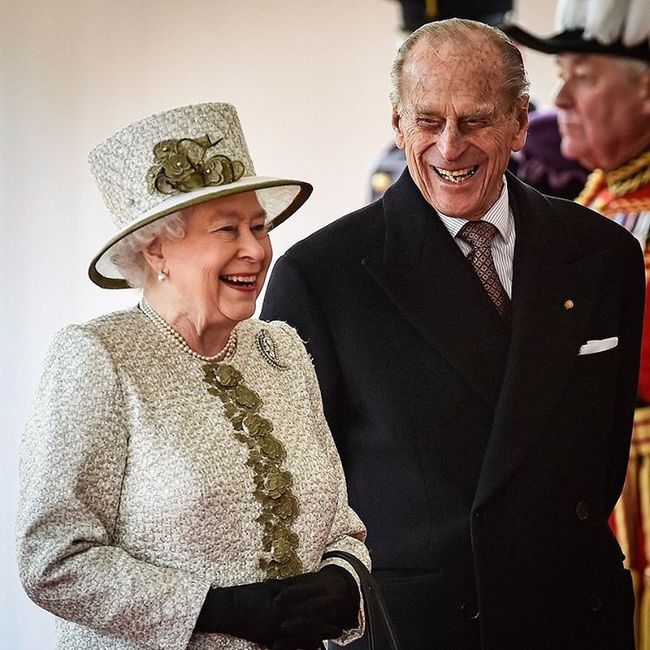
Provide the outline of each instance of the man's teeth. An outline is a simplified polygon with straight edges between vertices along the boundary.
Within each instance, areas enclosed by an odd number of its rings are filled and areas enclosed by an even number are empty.
[[[479,165],[457,170],[446,170],[438,167],[432,166],[436,173],[444,179],[454,183],[459,183],[475,174],[478,169]]]
[[[226,281],[235,284],[250,284],[256,282],[256,275],[225,275],[221,277]]]

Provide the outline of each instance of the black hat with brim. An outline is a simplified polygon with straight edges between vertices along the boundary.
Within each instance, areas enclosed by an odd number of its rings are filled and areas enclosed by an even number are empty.
[[[550,37],[544,38],[537,37],[512,24],[503,26],[502,30],[514,41],[532,49],[549,54],[557,54],[565,52],[576,52],[588,54],[599,54],[631,58],[650,62],[650,45],[646,39],[638,45],[630,47],[624,44],[620,40],[609,44],[605,44],[595,39],[585,39],[583,30],[564,31]]]

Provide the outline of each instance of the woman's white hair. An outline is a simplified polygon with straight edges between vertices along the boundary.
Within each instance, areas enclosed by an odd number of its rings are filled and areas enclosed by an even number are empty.
[[[144,287],[150,268],[143,254],[144,250],[157,239],[178,240],[185,236],[185,220],[182,212],[178,211],[159,219],[152,223],[140,228],[126,237],[116,244],[110,258],[113,263],[120,271],[131,287]]]

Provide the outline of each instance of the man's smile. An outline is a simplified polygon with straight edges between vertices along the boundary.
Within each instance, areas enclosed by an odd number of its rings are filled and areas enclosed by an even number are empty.
[[[430,166],[440,177],[447,181],[458,184],[472,177],[476,173],[479,168],[479,164],[473,166],[457,170],[449,170],[431,165]]]

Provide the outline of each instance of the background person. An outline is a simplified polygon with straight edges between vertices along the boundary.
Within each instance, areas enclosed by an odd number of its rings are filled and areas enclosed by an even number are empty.
[[[562,155],[560,147],[561,142],[556,111],[541,109],[530,113],[529,126],[525,146],[511,156],[508,169],[521,180],[544,194],[572,200],[581,192],[589,172],[578,162],[567,158]]]
[[[316,363],[327,418],[342,458],[352,504],[366,522],[374,568],[404,647],[486,650],[633,649],[631,580],[606,521],[620,493],[626,468],[637,375],[643,296],[643,264],[637,242],[623,229],[577,204],[544,196],[505,173],[511,151],[523,147],[527,125],[527,83],[519,50],[499,31],[480,23],[454,19],[426,24],[406,39],[393,65],[392,105],[396,143],[406,151],[407,170],[379,201],[346,216],[292,247],[275,265],[262,310],[263,317],[285,319],[297,327]]]
[[[170,110],[128,126],[91,152],[91,165],[106,203],[120,230],[93,260],[89,271],[92,281],[105,288],[144,287],[139,306],[64,329],[55,336],[22,447],[18,550],[21,577],[29,597],[57,616],[57,648],[105,650],[272,647],[277,650],[319,647],[321,637],[355,638],[360,632],[358,583],[344,566],[323,566],[324,551],[343,548],[368,563],[363,524],[348,506],[342,470],[322,412],[315,374],[302,343],[290,327],[251,320],[272,257],[268,231],[298,209],[312,191],[306,182],[256,176],[234,107],[227,104],[202,104]]]

